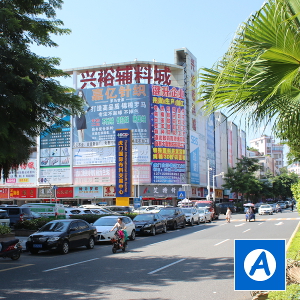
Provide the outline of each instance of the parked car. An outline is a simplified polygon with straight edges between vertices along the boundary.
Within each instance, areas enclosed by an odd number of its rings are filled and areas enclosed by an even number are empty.
[[[195,201],[195,206],[199,208],[204,208],[204,207],[208,208],[212,215],[212,219],[218,219],[219,217],[219,212],[217,208],[215,203],[213,201],[205,200],[199,200]]]
[[[95,241],[99,242],[110,241],[113,237],[116,230],[112,231],[110,231],[117,222],[117,221],[120,216],[104,216],[102,217],[101,217],[93,223],[93,226],[95,226],[97,230],[97,240]],[[130,240],[135,240],[136,231],[135,226],[135,225],[131,219],[131,218],[125,216],[121,216],[126,226],[126,230]]]
[[[134,213],[142,214],[147,213],[157,213],[164,207],[162,206],[142,206],[133,210]]]
[[[283,201],[278,201],[277,203],[279,204],[282,209],[286,209],[287,207],[285,202]]]
[[[260,215],[267,214],[272,215],[273,213],[273,207],[272,209],[271,205],[267,204],[264,204],[260,206],[258,210],[258,214]]]
[[[179,227],[183,227],[183,229],[186,225],[186,220],[185,215],[181,208],[177,207],[167,207],[160,210],[160,215],[161,215],[167,219],[167,228],[171,228],[175,230]]]
[[[120,214],[132,213],[133,211],[133,207],[129,206],[105,206],[102,208],[106,208],[113,212]]]
[[[181,208],[185,215],[186,221],[186,223],[192,226],[196,223],[199,225],[200,223],[200,218],[199,213],[197,209],[198,208],[193,207],[189,207],[183,208],[183,207]]]
[[[212,221],[212,215],[210,211],[208,210],[210,209],[204,208],[199,208],[197,209],[199,214],[200,222],[205,222],[203,223],[210,222]]]
[[[234,213],[236,212],[236,209],[233,202],[223,202],[221,203],[216,203],[216,208],[218,209],[216,209],[219,214],[223,214],[226,215],[227,209],[228,206],[233,214]]]
[[[5,226],[9,226],[10,224],[10,219],[8,214],[6,210],[0,209],[0,225]]]
[[[269,204],[272,208],[273,213],[276,212],[276,203],[269,203]]]
[[[95,227],[91,225],[87,222],[83,220],[75,219],[62,219],[58,220],[53,220],[47,223],[40,229],[35,233],[30,235],[26,243],[26,249],[33,254],[37,254],[41,250],[58,250],[62,254],[67,254],[71,248],[86,246],[88,250],[94,248],[94,244],[97,237],[97,232]]]
[[[136,216],[133,220],[133,221],[135,225],[137,235],[138,234],[147,234],[156,235],[156,233],[161,232],[166,233],[167,231],[167,220],[159,214],[157,213],[143,213],[145,214],[140,214]]]
[[[0,206],[0,209],[6,210],[8,214],[10,221],[10,226],[12,226],[16,223],[20,221],[33,219],[33,216],[31,211],[30,208],[21,207],[15,206],[11,205],[13,206]]]

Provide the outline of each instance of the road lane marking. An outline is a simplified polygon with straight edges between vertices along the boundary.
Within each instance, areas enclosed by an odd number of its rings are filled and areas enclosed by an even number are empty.
[[[262,222],[260,223],[256,225],[262,225],[264,223]]]
[[[157,242],[150,244],[147,245],[149,246],[154,245],[165,242],[171,240],[169,239],[165,240],[162,241],[158,242]]]
[[[238,225],[235,225],[235,227],[237,227],[245,225],[245,223],[242,223]]]
[[[244,233],[248,231],[252,229],[248,229],[244,231],[242,232]]]
[[[6,271],[14,269],[21,268],[34,265],[35,264],[27,264],[25,265],[14,267],[9,268],[1,270],[0,271],[1,272]]]
[[[100,258],[96,258],[92,259],[76,263],[63,266],[55,268],[42,271],[43,272],[47,272],[59,269],[64,268],[75,265],[81,264],[87,262],[93,261],[98,259]]]
[[[169,267],[180,262],[185,260],[186,259],[181,259],[177,261],[172,263],[160,268],[150,272],[147,274],[153,274],[159,271]]]
[[[283,223],[284,222],[280,222],[276,224],[274,225],[282,225]]]
[[[282,220],[282,218],[278,218],[275,220]]]
[[[230,239],[226,239],[226,240],[220,242],[214,245],[215,246],[219,245],[229,240]]]

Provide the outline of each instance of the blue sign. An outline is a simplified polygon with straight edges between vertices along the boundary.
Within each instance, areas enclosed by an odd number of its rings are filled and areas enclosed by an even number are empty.
[[[141,206],[141,202],[140,198],[134,198],[134,208],[136,209],[140,207]]]
[[[116,197],[131,197],[132,173],[132,137],[131,130],[127,129],[117,129],[116,132]]]
[[[255,290],[262,291],[281,291],[286,289],[286,273],[285,260],[286,262],[285,240],[235,240],[235,259],[234,266],[235,270],[234,274],[235,288],[236,291],[251,291]]]
[[[178,191],[177,198],[180,199],[185,199],[186,198],[186,194],[185,191]]]

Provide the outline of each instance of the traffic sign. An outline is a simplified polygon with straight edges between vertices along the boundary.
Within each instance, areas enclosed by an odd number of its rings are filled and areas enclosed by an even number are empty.
[[[285,240],[235,240],[234,272],[235,291],[251,291],[255,290],[262,291],[281,291],[286,289],[286,272],[285,263],[286,259]]]
[[[185,199],[186,198],[185,194],[186,195],[185,191],[178,191],[178,193],[177,198],[180,199]]]

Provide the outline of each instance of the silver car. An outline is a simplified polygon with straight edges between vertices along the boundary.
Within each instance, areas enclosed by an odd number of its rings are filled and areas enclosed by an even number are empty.
[[[103,216],[105,217],[101,217],[94,222],[93,225],[97,230],[97,234],[98,236],[96,242],[101,242],[110,241],[114,236],[116,230],[112,231],[110,231],[117,222],[118,218],[121,217],[126,226],[126,230],[129,238],[131,240],[135,240],[136,233],[135,226],[135,225],[130,217],[124,216]]]

